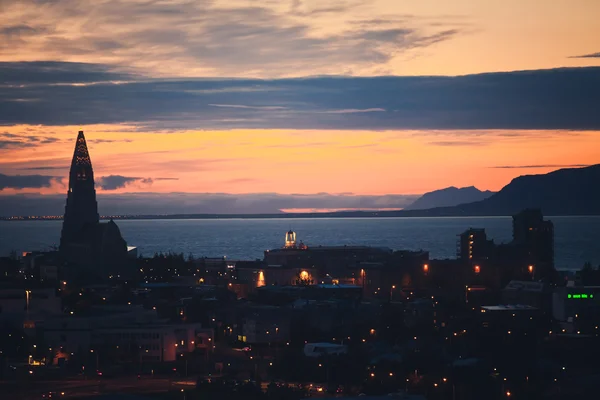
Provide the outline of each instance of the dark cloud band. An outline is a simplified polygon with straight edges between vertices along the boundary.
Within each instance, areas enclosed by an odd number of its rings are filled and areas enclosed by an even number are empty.
[[[54,176],[36,175],[16,175],[12,176],[10,175],[0,174],[0,190],[7,188],[16,189],[39,188],[50,187],[54,181],[59,182],[62,178]]]
[[[598,130],[600,125],[600,68],[576,68],[485,74],[454,77],[323,77],[269,80],[247,79],[144,79],[111,72],[107,66],[65,63],[0,63],[0,76],[4,77],[4,85],[0,85],[0,124],[82,125],[100,123],[128,123],[137,125],[140,130],[222,129],[243,128],[324,129],[420,129],[563,129]],[[61,84],[72,71],[84,85]],[[130,78],[117,84],[110,81]]]

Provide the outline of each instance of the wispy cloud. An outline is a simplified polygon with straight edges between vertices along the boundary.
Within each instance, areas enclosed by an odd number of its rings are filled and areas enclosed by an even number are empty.
[[[365,109],[348,109],[334,110],[320,111],[317,113],[328,114],[350,114],[359,113],[380,112],[384,112],[387,110],[380,108],[369,108]]]
[[[61,141],[59,138],[51,136],[42,136],[27,134],[20,135],[4,132],[0,134],[0,149],[8,149],[29,148],[47,144],[56,143]]]
[[[210,104],[208,105],[213,107],[230,108],[250,109],[259,110],[286,110],[287,108],[288,107],[274,106],[252,106],[244,105],[224,104]]]
[[[487,143],[485,141],[481,140],[455,140],[453,141],[437,141],[429,142],[430,145],[439,146],[446,146],[450,147],[459,146],[479,146],[484,145]]]
[[[395,18],[396,24],[354,24],[367,9],[373,21],[384,17],[363,2],[345,0],[324,6],[296,5],[294,0],[268,1],[237,1],[233,0],[193,1],[183,0],[153,1],[97,0],[92,1],[70,0],[52,1],[22,0],[15,2],[4,2],[0,11],[0,21],[7,24],[0,32],[0,58],[12,59],[17,50],[21,59],[51,59],[98,62],[131,67],[155,74],[169,75],[270,77],[333,74],[349,69],[369,74],[402,53],[429,47],[441,41],[449,40],[461,34],[464,27],[454,24],[453,18],[439,17],[434,26],[428,18]],[[325,23],[328,28],[325,32],[322,28]],[[333,16],[337,23],[330,23]]]
[[[131,139],[89,139],[91,140],[87,140],[87,143],[99,144],[110,143],[116,143],[120,142],[127,143],[133,142],[133,140]]]
[[[587,167],[591,164],[539,164],[535,165],[515,165],[493,166],[488,168],[503,169],[535,169],[558,168],[572,168]]]
[[[25,170],[29,170],[33,171],[40,170],[63,170],[67,171],[70,167],[69,165],[65,165],[53,166],[47,165],[49,166],[44,166],[26,167],[20,168],[18,169]]]
[[[583,55],[573,56],[569,58],[600,58],[600,52],[596,52],[598,53],[592,53]]]

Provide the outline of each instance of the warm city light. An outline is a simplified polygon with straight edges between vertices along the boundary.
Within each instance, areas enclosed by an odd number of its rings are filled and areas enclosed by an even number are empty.
[[[263,270],[258,272],[258,277],[257,281],[256,286],[259,287],[265,286],[265,278]]]
[[[0,0],[0,367],[2,399],[118,397],[127,393],[184,400],[214,398],[329,398],[360,397],[494,400],[558,395],[591,400],[600,332],[600,255],[597,248],[600,219],[600,0],[428,1],[372,0],[197,1],[183,0]]]

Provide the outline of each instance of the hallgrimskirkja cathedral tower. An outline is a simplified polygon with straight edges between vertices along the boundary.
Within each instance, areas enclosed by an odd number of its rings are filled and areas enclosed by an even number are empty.
[[[59,250],[63,260],[69,264],[93,268],[97,268],[102,271],[117,270],[123,267],[127,258],[127,245],[121,234],[117,225],[111,220],[105,223],[101,223],[98,211],[94,179],[94,173],[87,145],[83,131],[80,131],[77,137],[69,175],[69,182]]]
[[[83,131],[79,131],[71,164],[70,171],[66,205],[61,236],[60,246],[61,252],[69,242],[75,241],[82,229],[87,224],[95,224],[99,223],[99,218],[92,164]]]

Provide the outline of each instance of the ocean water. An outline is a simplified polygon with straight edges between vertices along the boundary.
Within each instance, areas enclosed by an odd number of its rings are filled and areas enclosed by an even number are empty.
[[[140,253],[148,257],[157,252],[182,252],[186,255],[214,257],[226,256],[231,259],[253,259],[262,258],[264,250],[283,246],[285,232],[291,229],[297,233],[298,239],[309,246],[324,245],[363,245],[387,247],[398,250],[429,250],[431,258],[456,258],[457,235],[469,228],[485,228],[489,238],[494,239],[495,243],[510,242],[512,234],[512,219],[508,217],[441,217],[437,218],[339,218],[283,219],[139,220],[126,220],[116,221],[128,245],[137,246]],[[554,222],[556,267],[560,269],[578,269],[588,260],[595,266],[600,265],[600,217],[592,217],[546,217]],[[58,244],[62,221],[0,221],[0,255],[7,255],[12,250],[21,251],[46,250]]]

